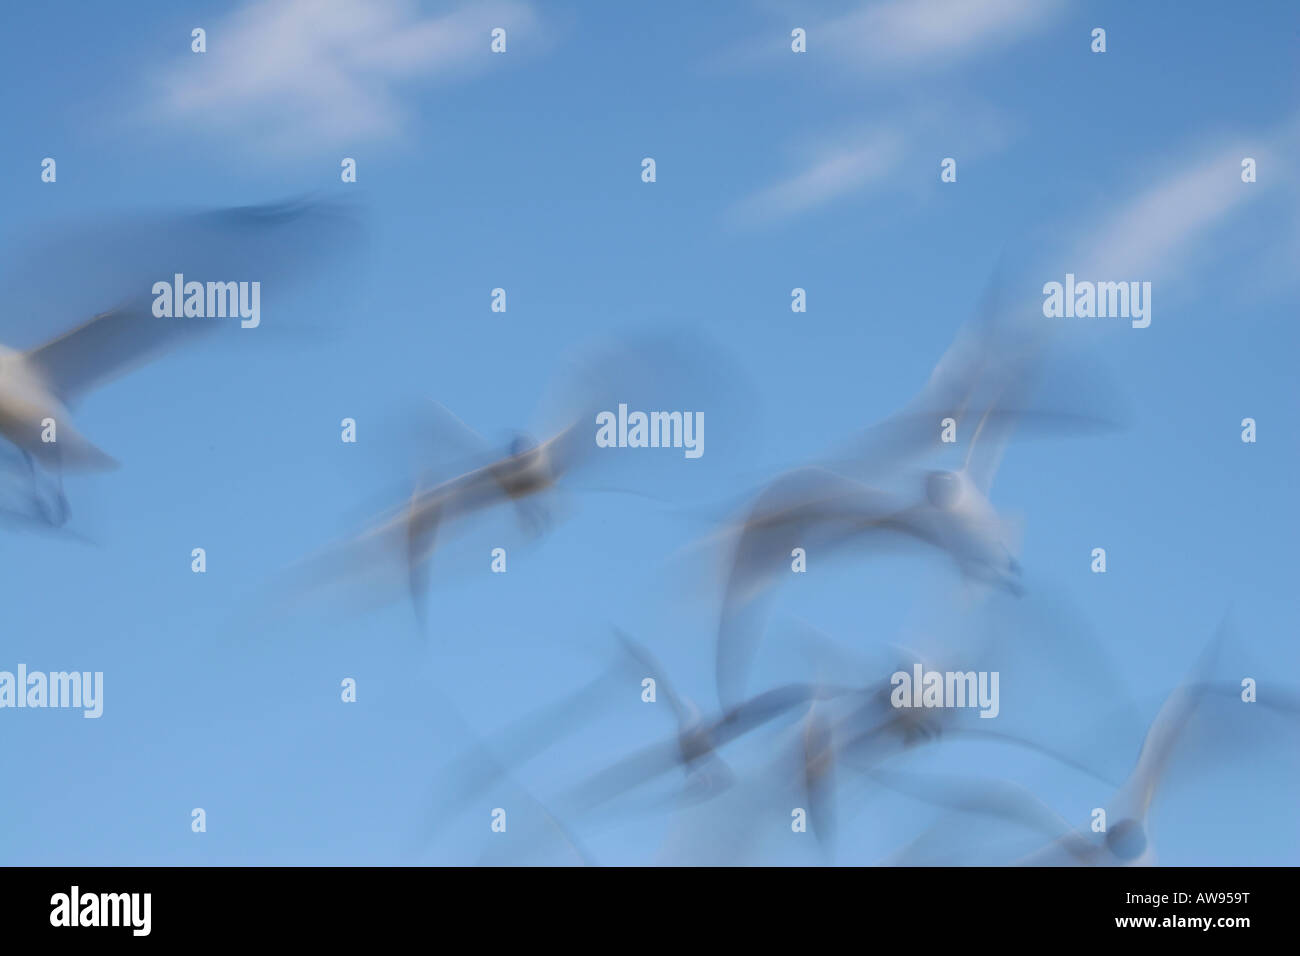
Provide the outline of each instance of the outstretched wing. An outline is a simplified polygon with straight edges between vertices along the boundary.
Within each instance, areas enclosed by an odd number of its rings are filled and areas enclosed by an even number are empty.
[[[67,402],[174,347],[190,343],[232,323],[192,317],[159,318],[153,315],[154,283],[172,281],[179,272],[186,281],[257,282],[268,292],[319,266],[357,232],[355,216],[343,206],[333,202],[291,201],[187,215],[144,218],[83,228],[75,233],[39,242],[16,262],[16,272],[28,286],[39,281],[53,268],[82,276],[77,288],[51,296],[59,310],[112,307],[27,352],[26,358],[51,391]],[[23,309],[50,308],[49,296],[33,303],[18,296]]]
[[[172,349],[198,340],[217,328],[217,324],[203,319],[181,319],[154,318],[148,302],[142,300],[101,313],[43,345],[27,353],[27,361],[35,368],[50,391],[68,401]]]

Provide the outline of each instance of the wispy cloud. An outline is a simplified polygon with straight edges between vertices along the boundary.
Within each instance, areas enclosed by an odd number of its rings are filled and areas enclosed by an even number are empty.
[[[952,154],[966,160],[1002,148],[1011,136],[1010,124],[1001,112],[954,89],[926,90],[908,85],[911,108],[897,120],[873,126],[872,130],[852,141],[825,144],[810,151],[800,170],[740,201],[730,211],[732,219],[751,224],[794,216],[848,198],[909,169],[933,168],[937,177],[939,159]],[[1050,21],[1063,7],[1064,0],[879,0],[859,5],[838,18],[810,23],[795,15],[783,27],[801,26],[808,30],[808,58],[826,57],[843,68],[866,74],[884,70],[894,80],[903,72],[936,71],[1023,38]],[[725,64],[735,65],[790,56],[788,33],[769,27],[763,39],[722,58]]]
[[[741,223],[755,224],[788,218],[855,197],[882,185],[915,187],[931,173],[937,182],[940,159],[955,152],[966,161],[1004,148],[1013,136],[1013,124],[995,108],[968,97],[962,97],[960,103],[939,105],[914,102],[908,113],[826,139],[820,136],[802,150],[796,171],[737,202],[730,210],[730,218]]]
[[[258,145],[305,149],[396,137],[412,118],[401,102],[401,87],[421,80],[458,77],[491,65],[490,30],[499,26],[511,34],[536,28],[537,19],[530,5],[514,0],[478,0],[437,16],[422,16],[417,6],[407,0],[260,0],[242,7],[222,21],[207,26],[207,53],[191,54],[173,64],[159,77],[158,108],[168,120],[259,139]]]
[[[1295,229],[1296,194],[1275,158],[1296,148],[1299,125],[1295,120],[1266,136],[1197,154],[1187,165],[1170,173],[1168,166],[1160,163],[1161,181],[1134,194],[1116,210],[1087,231],[1075,254],[1074,267],[1082,274],[1117,277],[1130,275],[1153,279],[1179,272],[1186,266],[1190,256],[1239,210],[1269,194],[1290,193],[1284,199],[1293,210],[1291,228]],[[1243,157],[1255,158],[1261,174],[1257,183],[1244,183],[1241,178]]]
[[[749,222],[780,218],[803,212],[854,192],[874,182],[884,179],[901,161],[903,154],[903,139],[898,133],[880,132],[858,146],[833,148],[816,155],[809,167],[787,179],[765,188],[738,203],[733,210],[734,218]]]
[[[818,42],[852,58],[854,63],[865,69],[896,68],[906,65],[945,64],[981,51],[991,51],[1044,25],[1063,5],[1057,0],[890,0],[874,3],[817,27]]]
[[[772,27],[763,39],[754,39],[721,57],[724,65],[738,66],[789,55],[788,30],[798,25],[808,31],[808,56],[815,57],[825,51],[843,65],[864,74],[946,68],[983,53],[991,53],[1048,25],[1064,7],[1064,0],[874,0],[833,19],[807,22],[802,15],[789,17],[784,33]]]

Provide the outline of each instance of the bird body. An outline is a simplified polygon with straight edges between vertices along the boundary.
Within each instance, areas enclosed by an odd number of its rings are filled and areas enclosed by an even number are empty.
[[[0,434],[18,448],[43,465],[70,470],[105,470],[115,466],[113,459],[96,447],[77,430],[63,401],[50,390],[40,367],[31,360],[31,354],[0,346]],[[54,424],[54,441],[41,439],[50,421]]]

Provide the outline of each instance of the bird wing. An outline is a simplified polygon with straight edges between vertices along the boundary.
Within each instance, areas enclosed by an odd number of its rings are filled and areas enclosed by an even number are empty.
[[[154,317],[147,302],[139,300],[98,314],[82,324],[27,352],[24,359],[36,370],[52,393],[68,401],[131,370],[171,349],[197,341],[218,327],[216,323],[200,319],[171,319]]]
[[[742,698],[749,668],[757,650],[761,632],[761,601],[773,579],[774,569],[787,560],[793,547],[808,547],[812,534],[827,535],[827,529],[845,525],[853,529],[846,537],[864,531],[874,523],[882,523],[901,509],[895,498],[850,478],[822,468],[811,467],[784,473],[761,491],[750,508],[744,521],[730,532],[736,543],[725,579],[716,655],[719,699],[723,706],[732,706]]]
[[[657,688],[665,694],[675,717],[679,730],[684,730],[695,716],[678,694],[660,662],[646,647],[632,639],[619,629],[615,629],[615,634],[624,652],[634,661],[655,678]]]
[[[1142,819],[1150,806],[1173,753],[1182,738],[1184,729],[1205,696],[1204,686],[1223,646],[1229,627],[1226,615],[1203,650],[1187,679],[1169,695],[1154,719],[1145,737],[1134,769],[1114,802],[1125,816]]]
[[[881,770],[867,771],[871,777],[888,788],[936,806],[1000,818],[1027,828],[1046,838],[1082,862],[1091,860],[1095,847],[1084,838],[1064,819],[1034,794],[1014,781],[985,778],[968,778],[934,774],[912,774]]]
[[[936,364],[922,389],[903,409],[865,430],[849,443],[842,458],[832,467],[864,479],[897,468],[910,461],[946,450],[941,438],[941,422],[948,417],[960,422],[966,414],[980,386],[995,363],[994,342],[1003,295],[1003,270],[998,266],[981,297],[975,316],[959,328],[952,342]]]
[[[815,702],[808,711],[800,737],[802,764],[802,786],[812,827],[820,843],[827,847],[833,842],[836,827],[835,800],[835,750],[831,726]]]
[[[118,303],[114,307],[28,351],[25,358],[41,374],[50,390],[67,402],[178,345],[189,344],[230,323],[191,317],[156,318],[152,313],[153,285],[180,273],[195,281],[254,281],[281,284],[320,266],[326,256],[338,251],[357,223],[351,213],[338,203],[298,200],[184,215],[174,215],[109,224],[108,228],[81,226],[74,234],[37,242],[18,265],[39,277],[53,265],[87,271],[86,285],[63,296],[62,307],[79,309],[91,299]]]

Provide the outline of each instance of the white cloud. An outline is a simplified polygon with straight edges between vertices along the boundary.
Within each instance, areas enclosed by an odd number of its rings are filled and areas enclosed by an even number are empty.
[[[216,24],[206,25],[208,53],[187,55],[160,78],[159,108],[168,119],[257,139],[260,146],[313,148],[397,136],[412,119],[400,101],[400,87],[427,78],[449,78],[490,66],[490,30],[504,26],[510,38],[537,25],[532,7],[516,0],[485,0],[466,4],[440,15],[424,17],[410,0],[256,0]]]
[[[794,176],[758,192],[739,203],[733,212],[739,219],[748,220],[780,218],[799,213],[844,196],[882,179],[896,168],[902,157],[902,138],[895,133],[880,133],[865,143],[852,147],[825,150],[815,157],[808,168]]]
[[[850,68],[864,74],[887,73],[892,77],[905,70],[921,71],[941,69],[980,54],[993,52],[1046,26],[1064,7],[1064,0],[874,0],[834,19],[808,23],[787,13],[783,32],[774,28],[721,56],[721,66],[743,67],[789,57],[789,23],[807,28],[808,56],[818,56],[823,50]]]
[[[1183,168],[1171,170],[1164,164],[1158,164],[1159,182],[1136,194],[1089,231],[1075,252],[1075,268],[1079,274],[1150,279],[1173,274],[1185,267],[1193,253],[1240,209],[1267,195],[1294,211],[1297,206],[1294,186],[1286,180],[1277,157],[1292,154],[1300,139],[1300,119],[1293,118],[1267,136],[1201,153]],[[1242,159],[1249,156],[1257,160],[1260,173],[1257,183],[1242,183]]]
[[[817,40],[810,35],[810,47],[815,41],[853,57],[855,63],[867,69],[922,63],[944,63],[1014,40],[1044,24],[1062,5],[1056,0],[888,0],[868,5],[855,12],[816,27]]]
[[[911,101],[906,111],[884,121],[839,132],[830,139],[821,138],[805,152],[800,171],[743,199],[731,209],[732,218],[750,223],[788,218],[888,183],[895,192],[901,189],[918,198],[923,195],[930,181],[938,182],[940,158],[956,154],[966,162],[1002,150],[1016,134],[1015,124],[991,105],[963,95],[950,102]]]

